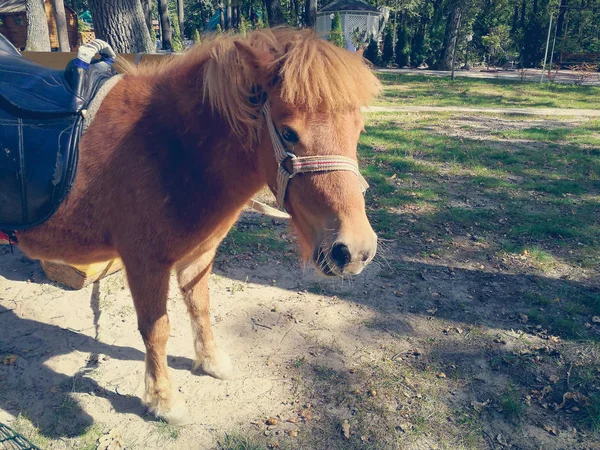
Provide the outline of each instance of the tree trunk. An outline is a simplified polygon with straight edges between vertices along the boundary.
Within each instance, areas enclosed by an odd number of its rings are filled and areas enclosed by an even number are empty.
[[[51,51],[47,18],[45,10],[44,0],[27,0],[26,4],[27,30],[26,51]]]
[[[155,45],[147,28],[140,0],[89,0],[89,7],[93,18],[95,35],[109,43],[117,53],[136,53],[143,52],[150,53],[154,52]]]
[[[159,16],[159,20],[161,24],[162,34],[162,46],[163,50],[172,50],[172,33],[168,11],[168,0],[157,0],[158,10]]]
[[[462,10],[461,6],[456,6],[450,17],[450,19],[448,24],[444,41],[444,50],[442,59],[436,67],[439,70],[451,70],[455,46],[457,45],[458,37],[462,14]]]
[[[284,17],[282,12],[280,0],[264,0],[267,8],[267,14],[270,28],[279,25],[284,24]]]
[[[317,4],[317,0],[306,0],[305,7],[305,21],[307,27],[314,27],[316,23]]]
[[[231,0],[226,0],[226,25],[225,29],[231,29],[232,25],[232,11]]]
[[[69,52],[70,50],[65,9],[63,0],[53,0],[54,12],[54,16],[56,24],[57,31],[59,44],[59,50],[62,52]]]
[[[141,0],[143,12],[146,24],[146,25],[153,40],[155,39],[155,33],[153,28],[152,17],[152,0]]]
[[[178,19],[179,23],[181,39],[183,42],[184,36],[184,7],[183,0],[177,0]]]

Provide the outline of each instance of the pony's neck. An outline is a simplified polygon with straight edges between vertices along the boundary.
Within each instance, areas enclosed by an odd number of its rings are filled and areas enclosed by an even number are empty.
[[[168,138],[166,144],[168,163],[163,170],[170,181],[170,189],[176,189],[179,196],[186,198],[190,205],[200,211],[204,209],[199,203],[207,200],[203,194],[196,199],[190,198],[199,191],[211,197],[211,202],[216,202],[225,210],[235,209],[241,210],[250,197],[264,186],[265,180],[259,167],[258,152],[255,148],[248,148],[248,143],[256,140],[249,137],[239,137],[224,118],[204,101],[198,75],[202,73],[202,67],[190,67],[189,69],[171,76],[166,76],[159,80],[157,85],[160,96],[154,99],[152,108],[160,111],[158,126]]]

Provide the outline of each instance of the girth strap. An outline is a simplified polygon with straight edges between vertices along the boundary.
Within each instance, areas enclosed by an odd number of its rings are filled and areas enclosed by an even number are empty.
[[[339,155],[314,156],[298,157],[294,153],[287,151],[281,137],[276,129],[270,113],[269,101],[266,101],[263,106],[262,111],[266,121],[273,146],[278,167],[276,196],[278,206],[285,211],[285,197],[289,181],[299,173],[331,172],[332,171],[350,171],[357,175],[362,191],[365,192],[369,185],[360,172],[357,163],[354,159]]]

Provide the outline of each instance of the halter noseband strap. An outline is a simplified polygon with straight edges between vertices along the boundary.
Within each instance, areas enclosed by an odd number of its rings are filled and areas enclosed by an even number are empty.
[[[262,111],[266,121],[273,146],[278,167],[277,180],[277,191],[276,195],[278,207],[286,212],[285,203],[285,198],[287,189],[290,179],[301,173],[327,172],[336,171],[350,171],[357,175],[363,193],[369,187],[368,183],[360,173],[357,162],[351,158],[336,155],[299,157],[287,150],[279,134],[276,129],[270,113],[270,109],[269,102],[267,101],[263,104]],[[291,171],[286,167],[288,160],[291,164]]]

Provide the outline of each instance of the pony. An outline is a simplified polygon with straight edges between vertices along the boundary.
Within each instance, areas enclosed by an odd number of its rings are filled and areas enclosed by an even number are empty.
[[[360,110],[378,94],[380,85],[360,54],[336,47],[307,30],[275,29],[251,32],[245,37],[219,36],[157,66],[125,66],[124,74],[105,98],[81,140],[78,173],[69,195],[48,222],[18,233],[19,245],[29,258],[83,264],[121,257],[138,319],[138,327],[146,347],[144,404],[157,417],[175,424],[189,420],[184,399],[174,394],[168,372],[166,346],[170,328],[167,312],[167,296],[170,274],[174,270],[191,320],[197,368],[219,380],[232,376],[231,358],[216,345],[210,325],[208,280],[217,248],[251,197],[266,185],[280,198],[294,225],[303,260],[313,262],[317,271],[328,276],[347,276],[360,273],[376,254],[377,238],[367,218],[361,180],[356,167],[357,144],[363,125]],[[313,158],[348,166],[295,171],[293,167]],[[281,171],[289,175],[282,195],[278,178]],[[284,161],[276,159],[275,145],[284,151]]]

